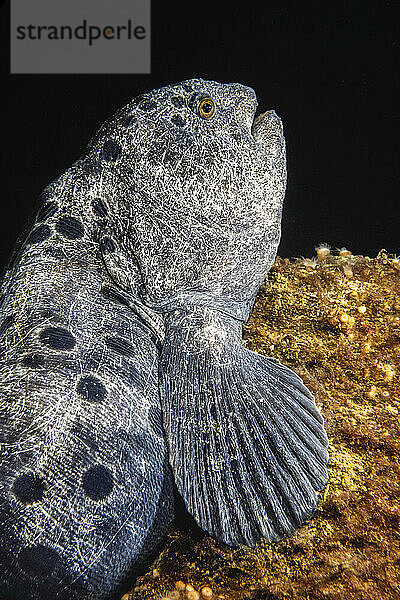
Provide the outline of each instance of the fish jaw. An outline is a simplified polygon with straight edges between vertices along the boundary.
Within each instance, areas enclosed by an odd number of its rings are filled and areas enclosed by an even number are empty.
[[[261,153],[270,157],[275,158],[280,154],[285,145],[282,122],[280,118],[274,110],[269,110],[262,113],[255,118],[252,125],[251,130],[252,135]]]

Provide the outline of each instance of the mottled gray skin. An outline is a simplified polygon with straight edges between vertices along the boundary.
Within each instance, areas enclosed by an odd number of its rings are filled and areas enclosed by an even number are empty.
[[[32,598],[109,598],[133,567],[153,549],[172,519],[171,485],[157,396],[158,383],[170,466],[186,506],[202,528],[229,545],[254,544],[263,536],[275,541],[300,526],[316,507],[318,490],[327,485],[327,441],[322,419],[311,395],[295,374],[272,359],[246,351],[241,341],[241,323],[247,319],[259,285],[274,260],[280,236],[280,220],[286,180],[284,139],[280,120],[272,110],[254,120],[257,99],[251,88],[196,79],[156,90],[135,99],[106,122],[95,135],[84,156],[44,191],[46,199],[55,203],[55,212],[36,225],[4,282],[1,326],[2,360],[1,370],[3,447],[1,467],[1,546],[5,563],[1,577],[4,597],[19,599],[27,589]],[[207,120],[199,114],[199,99],[204,96],[214,99],[215,113]],[[48,327],[64,328],[69,334],[56,334]],[[41,355],[44,367],[30,357]],[[100,197],[108,214],[96,204]],[[65,222],[65,214],[78,220]]]

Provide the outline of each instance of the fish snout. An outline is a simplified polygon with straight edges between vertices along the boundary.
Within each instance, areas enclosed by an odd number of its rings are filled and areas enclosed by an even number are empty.
[[[262,113],[255,118],[252,124],[251,131],[253,136],[256,140],[264,137],[273,136],[283,136],[283,127],[282,122],[280,118],[273,109]]]
[[[251,132],[254,139],[263,153],[267,153],[273,156],[277,156],[284,147],[283,125],[281,120],[274,110],[269,110],[257,116],[252,123]]]

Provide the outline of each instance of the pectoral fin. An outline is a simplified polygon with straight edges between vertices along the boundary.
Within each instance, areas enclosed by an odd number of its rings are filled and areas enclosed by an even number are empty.
[[[234,333],[235,321],[226,317],[214,316],[211,324],[206,314],[203,323],[186,315],[176,322],[169,324],[160,362],[160,385],[169,456],[177,486],[190,512],[202,528],[221,541],[231,545],[247,544],[252,547],[262,536],[274,542],[291,533],[313,514],[318,502],[318,492],[328,483],[328,441],[321,415],[310,392],[296,374],[276,361],[246,350],[241,343],[240,336]],[[212,340],[209,334],[210,328],[217,332]]]

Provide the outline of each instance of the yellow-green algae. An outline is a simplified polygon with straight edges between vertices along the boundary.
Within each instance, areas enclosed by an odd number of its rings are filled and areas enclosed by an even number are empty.
[[[211,597],[226,600],[396,600],[400,599],[400,428],[399,423],[400,401],[400,260],[382,250],[375,259],[353,255],[343,248],[335,257],[326,248],[320,247],[315,259],[277,259],[259,293],[250,319],[244,330],[245,343],[248,348],[268,356],[274,356],[299,373],[313,393],[324,417],[330,441],[330,485],[313,518],[290,538],[275,544],[261,542],[256,549],[229,549],[207,537],[197,542],[182,530],[172,531],[162,552],[147,574],[137,580],[135,588],[124,599],[140,600],[181,599],[195,600]]]

